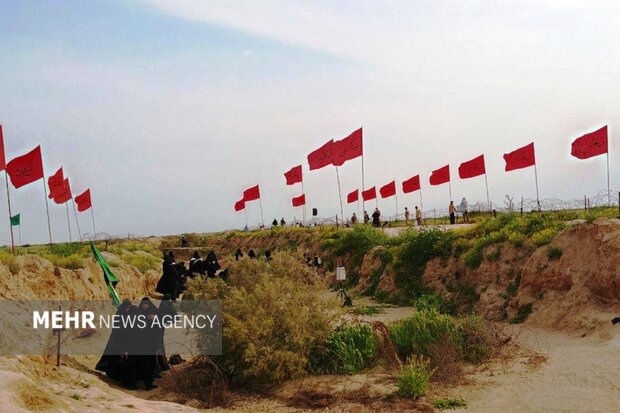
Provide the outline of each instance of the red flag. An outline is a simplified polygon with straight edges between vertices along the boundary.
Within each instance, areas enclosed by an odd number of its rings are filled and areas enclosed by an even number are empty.
[[[362,127],[352,133],[347,137],[339,141],[335,141],[333,144],[332,157],[332,164],[335,166],[342,166],[347,160],[351,160],[363,155],[363,138]]]
[[[533,142],[512,152],[503,155],[505,162],[506,162],[505,171],[510,171],[525,168],[530,166],[535,165],[535,153],[534,144]]]
[[[373,185],[373,187],[364,191],[362,191],[362,198],[364,201],[368,201],[376,198],[376,189]]]
[[[332,164],[332,152],[333,140],[330,140],[318,149],[310,153],[307,158],[310,169],[311,170],[319,169],[325,166]]]
[[[382,198],[387,198],[395,195],[396,193],[396,188],[395,181],[393,181],[389,183],[380,188],[380,193]]]
[[[52,175],[48,179],[49,194],[48,197],[53,200],[63,189],[64,181],[64,176],[62,166]]]
[[[58,191],[53,199],[58,204],[62,204],[72,199],[72,195],[68,178],[65,178],[60,189],[58,189]]]
[[[302,182],[302,167],[303,166],[299,165],[290,169],[288,172],[284,173],[284,174],[286,181],[286,185],[291,185]]]
[[[359,197],[359,190],[355,189],[357,190],[350,192],[347,196],[347,203],[352,203],[358,201]]]
[[[420,180],[419,174],[407,180],[403,181],[402,186],[402,188],[404,193],[408,193],[416,191],[421,189]]]
[[[486,173],[484,155],[481,155],[471,160],[464,162],[458,167],[459,176],[461,179],[465,179],[475,177]]]
[[[603,154],[608,153],[608,138],[607,125],[595,131],[582,136],[573,141],[571,149],[571,155],[580,159],[586,159]]]
[[[447,165],[434,171],[432,173],[429,179],[431,185],[440,185],[442,184],[450,181],[450,174],[449,165]]]
[[[293,207],[297,207],[302,206],[306,204],[305,195],[306,194],[302,194],[301,196],[295,197],[292,198],[292,203]]]
[[[14,187],[19,188],[44,177],[40,146],[38,146],[28,153],[19,157],[15,158],[6,164],[6,170]]]
[[[75,197],[74,199],[77,204],[77,206],[78,212],[82,212],[87,210],[92,207],[90,189],[87,189],[81,194]]]
[[[2,126],[0,123],[0,171],[5,169],[6,165],[3,136]]]
[[[256,185],[252,187],[247,189],[243,192],[243,199],[246,203],[247,202],[260,199],[260,194],[259,185]]]
[[[246,200],[242,199],[236,202],[235,201],[234,208],[236,212],[238,212],[244,209],[245,209],[245,201]]]

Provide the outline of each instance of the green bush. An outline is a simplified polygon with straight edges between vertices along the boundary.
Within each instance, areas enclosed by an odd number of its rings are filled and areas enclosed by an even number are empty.
[[[21,266],[17,260],[17,258],[14,254],[6,253],[2,252],[1,254],[0,252],[0,262],[5,265],[12,274],[16,274],[20,271],[21,267]]]
[[[360,323],[341,326],[330,334],[322,347],[313,351],[313,357],[311,361],[311,370],[318,373],[354,374],[373,364],[377,355],[377,339],[371,328],[366,324],[358,324]]]
[[[435,308],[430,310],[416,311],[410,317],[399,320],[389,325],[390,337],[397,349],[400,356],[405,359],[412,355],[428,355],[428,351],[431,345],[445,339],[460,348],[460,338],[457,324],[454,318],[448,315],[439,313]]]
[[[433,293],[423,293],[414,300],[414,306],[418,311],[431,310],[435,310],[441,313],[446,311],[444,299],[440,295]]]
[[[401,369],[397,379],[397,383],[398,391],[401,396],[416,399],[426,394],[430,388],[430,381],[432,373],[429,369],[429,362],[420,357],[413,356],[409,358],[407,362]]]
[[[146,273],[147,271],[152,270],[159,268],[161,264],[159,259],[153,256],[146,253],[135,253],[125,252],[119,257],[129,265],[136,267],[141,273]]]
[[[547,252],[547,256],[549,260],[556,260],[560,259],[563,253],[562,249],[558,247],[551,247]]]
[[[557,228],[547,228],[533,234],[530,239],[535,246],[540,247],[547,244],[551,242],[558,232]]]
[[[483,254],[481,250],[477,248],[473,248],[463,255],[462,260],[463,263],[466,267],[474,269],[479,267],[483,260]]]
[[[519,307],[515,316],[510,322],[512,324],[518,324],[522,323],[526,320],[533,310],[533,303],[529,303]]]
[[[387,243],[387,237],[382,231],[367,225],[355,225],[352,230],[339,230],[331,233],[323,244],[323,248],[331,251],[334,255],[339,256],[347,254],[351,254],[353,258],[353,265],[357,266],[361,265],[364,255],[374,247]]]

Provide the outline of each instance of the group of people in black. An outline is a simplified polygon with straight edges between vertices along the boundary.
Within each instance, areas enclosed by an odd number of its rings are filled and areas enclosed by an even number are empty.
[[[176,262],[173,251],[169,251],[164,257],[162,266],[163,272],[161,277],[157,284],[156,291],[163,295],[164,299],[176,300],[185,289],[187,279],[193,277],[197,274],[202,275],[207,275],[211,278],[218,276],[224,278],[228,275],[226,270],[222,271],[215,252],[210,251],[203,260],[197,250],[190,259],[187,268],[184,262]]]
[[[155,317],[172,316],[176,315],[176,311],[170,301],[162,301],[159,308],[148,298],[144,296],[137,307],[128,300],[124,301],[117,310],[116,315],[126,319],[142,316],[146,321],[145,328],[139,328],[137,323],[133,323],[133,328],[128,322],[120,324],[120,328],[113,329],[103,354],[96,366],[96,370],[106,373],[110,378],[117,381],[130,390],[137,390],[139,382],[143,382],[145,390],[151,390],[158,386],[153,384],[154,379],[161,377],[160,373],[169,369],[164,344],[164,328],[147,322]]]
[[[235,252],[234,256],[237,261],[244,257],[244,255],[240,248],[238,248]],[[248,252],[248,257],[251,259],[258,259],[258,256],[252,248]],[[266,250],[264,253],[265,260],[267,261],[271,261],[272,259],[272,255],[270,250]]]

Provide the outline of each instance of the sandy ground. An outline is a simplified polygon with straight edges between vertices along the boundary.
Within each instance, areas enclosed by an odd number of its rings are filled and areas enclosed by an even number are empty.
[[[525,327],[512,328],[512,332],[520,344],[547,357],[547,361],[539,364],[530,360],[522,360],[518,358],[511,364],[500,370],[495,367],[476,374],[474,385],[457,388],[450,393],[451,397],[466,399],[469,408],[453,411],[458,412],[479,412],[483,413],[510,412],[528,413],[551,412],[620,412],[620,327],[612,340],[593,337],[575,337],[560,333]]]

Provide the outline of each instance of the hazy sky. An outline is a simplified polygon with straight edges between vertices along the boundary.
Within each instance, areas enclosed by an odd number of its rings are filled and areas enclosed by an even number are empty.
[[[244,188],[260,183],[265,219],[301,217],[301,208],[290,207],[290,197],[300,194],[300,186],[285,186],[283,173],[296,164],[303,163],[308,207],[317,207],[323,217],[340,213],[334,167],[308,172],[306,155],[332,138],[342,138],[360,126],[364,126],[366,186],[380,186],[394,179],[399,183],[399,207],[418,205],[418,195],[400,193],[400,181],[421,174],[425,209],[447,207],[448,186],[428,187],[428,176],[433,169],[451,163],[453,199],[466,196],[471,203],[485,199],[484,177],[458,180],[457,165],[484,152],[492,201],[502,204],[504,196],[535,198],[533,168],[505,173],[502,154],[535,141],[541,197],[570,199],[593,195],[606,187],[605,156],[583,161],[570,157],[570,142],[581,134],[609,123],[612,189],[620,187],[620,141],[616,132],[620,125],[620,4],[614,1],[314,1],[203,1],[199,0],[87,1],[3,1],[0,5],[0,116],[9,160],[41,143],[47,175],[62,165],[75,193],[91,187],[98,230],[117,235],[131,233],[145,235],[217,230],[244,226],[244,215],[232,209]],[[47,234],[42,183],[11,191],[13,211],[22,213],[22,242],[46,242]],[[340,168],[343,196],[361,185],[361,161],[354,159]],[[64,205],[49,204],[55,240],[68,239]],[[9,240],[5,189],[0,192],[0,243]],[[259,204],[248,204],[250,225],[260,221]],[[384,214],[394,214],[393,198],[378,201]],[[89,212],[79,215],[82,232],[91,232]],[[345,204],[346,216],[358,209]]]

